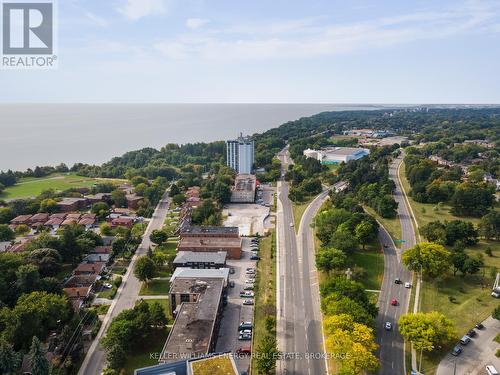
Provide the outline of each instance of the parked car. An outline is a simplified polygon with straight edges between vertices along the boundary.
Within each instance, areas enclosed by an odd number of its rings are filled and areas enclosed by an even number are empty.
[[[255,278],[247,278],[245,281],[245,283],[252,283],[252,285],[255,281]]]
[[[290,227],[294,227],[294,223],[290,223]]]
[[[397,298],[396,300],[395,298],[391,300],[390,303],[392,306],[397,306],[398,304]]]
[[[234,274],[235,273],[235,269],[231,267],[230,269],[229,267],[229,272],[230,274]]]
[[[411,286],[410,282],[405,282],[404,287],[407,288],[411,288]]]
[[[247,299],[243,301],[243,305],[254,305],[254,301],[250,299]]]
[[[246,274],[250,275],[254,275],[255,274],[255,270],[248,270],[247,269]]]
[[[469,336],[471,338],[475,337],[477,333],[476,332],[474,329],[472,329],[468,331],[467,336]]]
[[[246,285],[244,288],[245,291],[253,290],[254,288],[253,284],[248,284],[250,285]]]
[[[460,339],[460,343],[463,345],[467,345],[471,340],[471,338],[469,336],[465,335]]]
[[[396,278],[394,281],[395,284],[402,284],[402,282],[400,278]]]
[[[461,354],[462,350],[462,348],[458,345],[456,345],[453,349],[451,354],[454,356],[457,356]]]
[[[252,328],[253,327],[253,323],[250,321],[242,321],[241,323],[240,321],[239,327],[248,327]]]
[[[251,347],[241,347],[236,350],[236,353],[240,355],[244,355],[251,354]]]
[[[249,291],[241,291],[240,293],[240,297],[253,298],[255,294],[253,293],[255,292]]]
[[[230,282],[229,280],[229,286],[232,288],[236,287],[235,286],[235,282],[231,280]]]
[[[108,289],[112,289],[112,284],[108,283],[104,283],[103,286],[104,288]]]
[[[250,260],[260,260],[260,257],[257,255],[252,255],[250,258]]]
[[[251,340],[252,336],[251,334],[240,334],[238,338],[238,340],[247,341]]]
[[[483,324],[479,322],[475,324],[475,328],[476,328],[480,330],[485,328]]]
[[[485,368],[488,375],[498,375],[499,373],[496,368],[492,365],[487,365]]]
[[[385,330],[389,331],[392,330],[392,324],[390,322],[386,322],[385,325]]]

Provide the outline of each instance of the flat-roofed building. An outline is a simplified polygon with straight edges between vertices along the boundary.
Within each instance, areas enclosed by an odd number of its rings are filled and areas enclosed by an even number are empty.
[[[211,226],[188,226],[179,233],[182,238],[187,237],[218,237],[235,238],[239,238],[239,231],[238,227],[233,227]]]
[[[171,284],[177,278],[194,278],[198,279],[203,278],[220,278],[224,280],[224,286],[226,287],[229,281],[229,268],[209,269],[195,269],[184,267],[177,267],[174,271],[170,279]]]
[[[221,277],[207,278],[176,277],[171,284],[169,296],[170,296],[171,311],[175,313],[175,319],[160,356],[160,362],[165,363],[202,356],[214,352],[219,330],[221,313],[223,306],[222,302],[225,289],[224,281]]]
[[[205,253],[201,252],[183,251],[179,251],[177,255],[173,262],[173,267],[184,267],[196,269],[215,269],[222,268],[226,266],[226,262],[227,254],[225,251],[215,252],[207,252]]]
[[[137,369],[134,371],[134,375],[206,375],[208,371],[212,375],[237,375],[239,374],[233,355],[227,351],[223,353],[216,353],[201,357],[188,360],[180,360],[175,362],[163,363],[153,366]]]
[[[365,148],[341,147],[327,147],[320,150],[316,150],[306,149],[303,153],[305,157],[314,158],[324,165],[346,163],[353,160],[358,160],[370,154],[370,150]]]
[[[235,179],[235,183],[231,191],[231,197],[230,199],[232,203],[253,203],[255,200],[256,185],[257,183],[256,176],[251,174],[238,174]]]
[[[57,203],[58,208],[63,212],[77,211],[80,210],[85,209],[87,205],[87,199],[83,198],[67,197],[58,202]]]
[[[177,250],[180,251],[207,252],[214,252],[223,251],[227,252],[229,259],[241,259],[242,243],[242,238],[222,237],[182,237],[178,245]]]

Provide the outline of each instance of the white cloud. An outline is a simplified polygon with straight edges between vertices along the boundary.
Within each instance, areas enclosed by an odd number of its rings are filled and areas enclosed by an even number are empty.
[[[117,9],[122,14],[127,18],[131,20],[136,20],[147,16],[165,13],[167,9],[167,0],[126,0],[124,4]]]
[[[186,27],[188,27],[190,29],[198,29],[202,27],[208,23],[209,21],[208,19],[198,18],[188,18],[186,21]]]
[[[91,12],[87,11],[85,13],[86,17],[96,25],[100,27],[108,27],[109,25],[108,21],[105,19]]]
[[[166,57],[172,59],[241,60],[294,59],[304,59],[356,52],[374,48],[387,48],[399,44],[410,43],[421,40],[437,40],[465,34],[477,34],[491,32],[497,27],[500,13],[499,5],[477,7],[477,3],[466,2],[449,9],[429,10],[400,15],[388,16],[368,21],[345,24],[329,24],[325,18],[290,20],[242,25],[232,25],[218,29],[204,29],[202,34],[186,34],[163,40],[154,44],[154,48]]]

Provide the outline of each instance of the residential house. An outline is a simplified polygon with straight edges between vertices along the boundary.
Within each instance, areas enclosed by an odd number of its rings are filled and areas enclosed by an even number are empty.
[[[64,198],[60,201],[56,203],[60,211],[64,212],[68,212],[82,210],[86,208],[87,206],[87,199],[83,198],[78,198],[71,197],[67,198]]]
[[[135,194],[127,194],[126,197],[127,207],[134,210],[138,209],[140,204],[144,199],[144,198]]]
[[[104,262],[96,262],[92,263],[82,262],[73,270],[73,275],[90,275],[94,274],[99,275],[105,271],[106,267]]]

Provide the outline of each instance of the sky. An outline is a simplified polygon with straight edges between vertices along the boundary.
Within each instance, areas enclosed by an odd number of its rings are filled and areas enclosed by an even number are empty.
[[[500,1],[494,0],[306,0],[258,0],[246,1],[224,0],[57,0],[58,69],[52,70],[0,70],[0,102],[93,102],[244,103],[451,103],[500,104]]]

